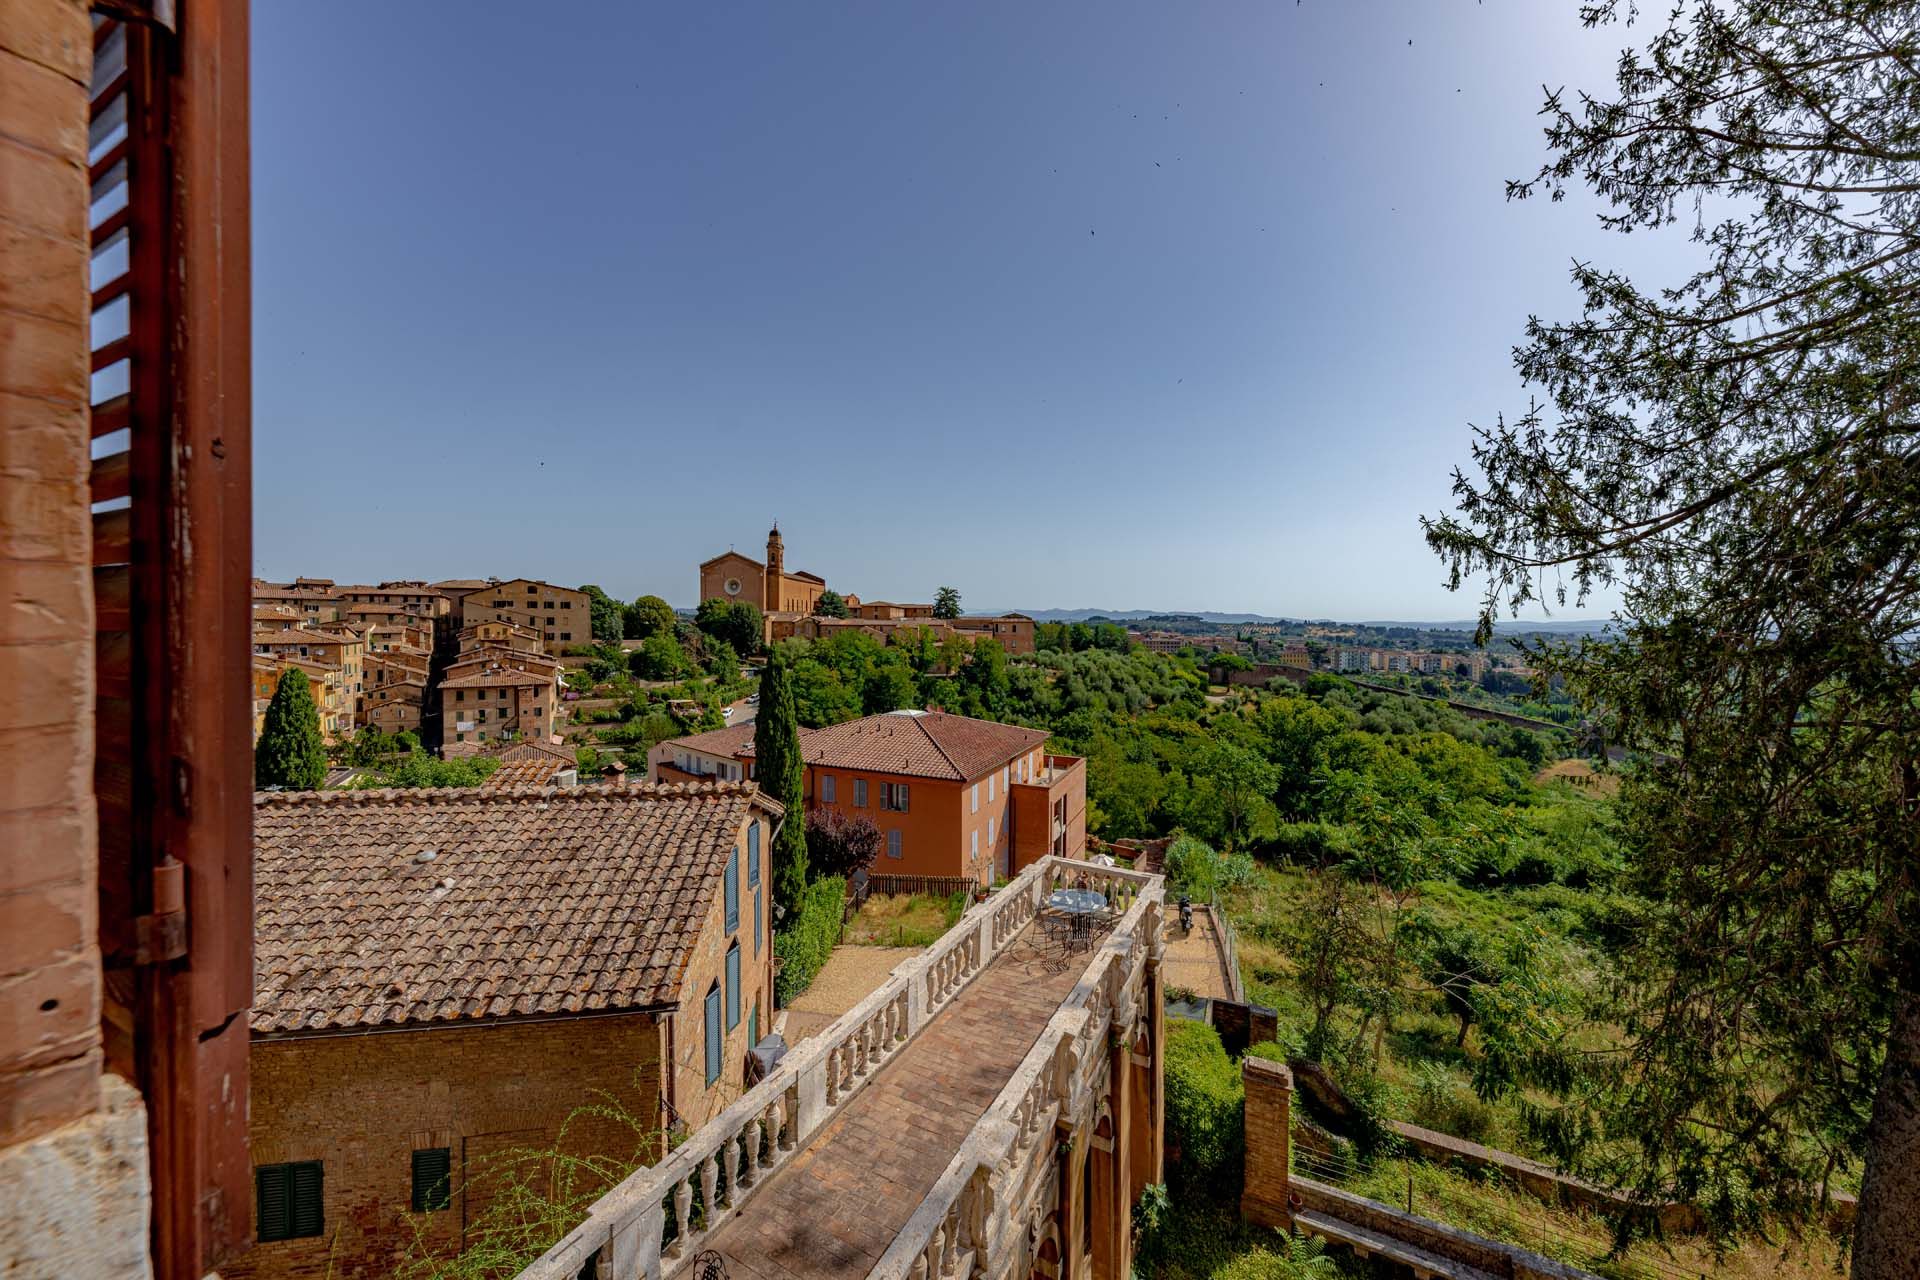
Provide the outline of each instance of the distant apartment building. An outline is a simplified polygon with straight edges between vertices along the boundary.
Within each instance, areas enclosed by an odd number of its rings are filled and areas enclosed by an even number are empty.
[[[348,627],[330,633],[303,627],[273,629],[256,629],[252,635],[254,653],[283,660],[298,660],[339,671],[342,694],[348,700],[347,711],[350,719],[357,710],[358,700],[364,691],[364,643],[361,637]]]
[[[1312,667],[1311,653],[1305,645],[1288,644],[1276,655],[1272,655],[1266,660],[1275,665],[1310,671]]]
[[[1370,649],[1342,646],[1334,651],[1332,665],[1334,670],[1341,673],[1357,673],[1373,670],[1374,651]]]
[[[1200,635],[1163,631],[1130,631],[1128,635],[1131,642],[1140,644],[1152,652],[1171,654],[1190,648],[1202,653],[1222,652],[1244,654],[1248,646],[1234,636]]]
[[[752,786],[491,788],[386,792],[298,792],[255,797],[253,1001],[250,1017],[248,1127],[254,1203],[226,1206],[252,1227],[253,1249],[220,1267],[226,1280],[386,1276],[415,1242],[443,1255],[456,1251],[504,1182],[507,1153],[558,1148],[578,1158],[652,1158],[718,1113],[748,1085],[749,1049],[770,1030],[773,996],[769,847],[781,808]],[[538,885],[556,886],[566,905],[529,895]],[[633,1128],[604,1114],[612,1103],[633,1117]]]
[[[340,616],[341,604],[326,588],[307,585],[271,583],[256,579],[252,582],[251,595],[255,605],[285,605],[314,620],[334,619]]]
[[[592,642],[590,600],[584,592],[536,580],[515,579],[490,582],[455,597],[450,616],[457,630],[486,622],[504,622],[526,627],[539,635],[547,651],[555,654],[572,645]]]
[[[812,616],[776,615],[766,621],[768,643],[791,637],[819,639],[850,631],[864,632],[883,644],[893,644],[899,637],[925,631],[938,645],[951,635],[968,641],[982,637],[995,639],[1010,657],[1035,652],[1034,621],[1025,615],[965,616],[949,619],[934,619],[929,614],[892,617],[833,618]]]
[[[335,598],[353,605],[386,605],[425,619],[434,619],[447,616],[451,609],[451,601],[445,591],[422,581],[401,580],[380,583],[376,585],[352,585],[336,586],[331,590]]]
[[[556,698],[553,678],[544,673],[515,669],[496,663],[448,677],[439,683],[437,695],[443,735],[443,753],[449,755],[472,754],[492,744],[522,738],[545,740],[553,733]]]
[[[807,805],[871,819],[882,831],[883,844],[875,872],[965,878],[987,886],[998,876],[1010,876],[1047,854],[1083,858],[1086,845],[1085,762],[1079,758],[1046,753],[1047,732],[933,711],[897,711],[801,733]],[[754,754],[751,725],[661,742],[649,754],[650,775],[658,782],[714,777],[729,762],[750,771]]]
[[[330,743],[344,740],[353,734],[355,723],[355,698],[346,692],[341,667],[303,658],[256,653],[252,659],[253,735],[256,742],[264,728],[266,710],[276,692],[281,675],[288,669],[297,669],[307,676],[323,739]]]

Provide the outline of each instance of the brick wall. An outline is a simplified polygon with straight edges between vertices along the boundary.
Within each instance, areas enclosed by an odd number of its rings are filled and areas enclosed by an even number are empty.
[[[722,1111],[743,1093],[751,1013],[758,1001],[760,1036],[770,1033],[773,1015],[772,980],[772,941],[771,822],[758,813],[762,828],[761,934],[756,954],[754,934],[753,889],[748,882],[744,827],[737,843],[740,859],[740,903],[737,930],[731,934],[725,928],[724,893],[717,888],[683,978],[681,1007],[666,1035],[675,1065],[672,1098],[677,1112],[693,1128]],[[721,1074],[711,1087],[705,1079],[704,996],[716,982],[722,991],[723,1045]],[[741,996],[739,1025],[724,1031],[725,957],[729,944],[737,938],[741,949]]]
[[[91,36],[86,7],[75,0],[0,0],[0,260],[0,477],[0,720],[0,1146],[46,1132],[94,1110],[100,1103],[99,973],[93,792],[93,639],[88,408],[87,84],[92,71]]]
[[[457,1248],[468,1218],[479,1218],[490,1179],[462,1177],[488,1168],[487,1155],[516,1147],[544,1148],[555,1141],[571,1114],[609,1094],[648,1125],[656,1124],[661,1054],[660,1027],[649,1014],[626,1015],[257,1041],[252,1045],[250,1138],[255,1165],[301,1160],[323,1161],[325,1226],[319,1237],[260,1244],[221,1272],[229,1280],[251,1277],[331,1277],[336,1280],[389,1276],[420,1224],[436,1247]],[[450,1147],[456,1185],[451,1209],[415,1218],[408,1213],[414,1148]],[[583,1117],[568,1128],[562,1150],[631,1155],[636,1135],[620,1126]]]
[[[1250,1055],[1243,1060],[1245,1147],[1245,1174],[1241,1208],[1242,1217],[1261,1225],[1285,1228],[1292,1222],[1287,1205],[1289,1189],[1290,1105],[1293,1083],[1290,1071],[1284,1064]]]

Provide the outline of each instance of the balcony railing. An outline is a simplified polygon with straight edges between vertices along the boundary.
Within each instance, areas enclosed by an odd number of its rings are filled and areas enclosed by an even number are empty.
[[[661,1280],[683,1270],[717,1229],[739,1212],[759,1183],[812,1139],[848,1099],[950,1002],[1031,922],[1048,892],[1083,878],[1127,909],[1115,936],[1130,936],[1161,895],[1159,878],[1048,856],[969,911],[927,951],[895,969],[889,981],[819,1034],[793,1048],[774,1071],[655,1166],[638,1170],[597,1201],[582,1222],[519,1275],[521,1280],[576,1280],[592,1259],[599,1275]],[[1115,945],[1112,938],[1066,1005],[1085,1022],[1095,997],[1088,989],[1096,968],[1104,972]],[[1042,1041],[1058,1045],[1057,1027],[1051,1024]]]
[[[927,1196],[868,1275],[869,1280],[930,1280],[938,1277],[1004,1274],[1022,1247],[1028,1204],[1009,1198],[1036,1181],[1023,1175],[1045,1156],[1035,1148],[1051,1139],[1059,1119],[1083,1119],[1091,1109],[1109,1037],[1135,1044],[1145,1008],[1145,964],[1159,933],[1164,886],[1158,877],[1111,869],[1077,870],[1075,882],[1084,877],[1094,888],[1132,903],[999,1096],[977,1122]]]

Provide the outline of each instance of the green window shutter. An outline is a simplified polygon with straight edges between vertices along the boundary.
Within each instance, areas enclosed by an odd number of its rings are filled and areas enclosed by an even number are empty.
[[[720,989],[716,985],[708,991],[704,1002],[705,1080],[709,1086],[718,1079],[721,1071],[723,1036],[720,1022],[722,1010],[722,999]]]
[[[411,1210],[417,1213],[440,1211],[450,1208],[450,1149],[445,1147],[413,1150],[411,1166]]]
[[[287,1165],[270,1165],[256,1167],[257,1222],[256,1233],[258,1241],[264,1243],[288,1239],[291,1234],[290,1183]]]
[[[738,1026],[741,1009],[740,970],[741,953],[737,941],[726,953],[725,963],[727,1027],[729,1031]]]
[[[323,1168],[320,1161],[294,1163],[289,1166],[291,1191],[291,1235],[295,1237],[317,1236],[322,1234],[324,1223],[323,1200]]]
[[[738,930],[739,914],[739,905],[738,856],[737,851],[730,851],[723,875],[724,907],[724,927],[727,933],[731,934]]]

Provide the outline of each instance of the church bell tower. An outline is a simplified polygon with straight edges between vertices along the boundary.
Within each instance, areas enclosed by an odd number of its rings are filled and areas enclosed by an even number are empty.
[[[776,521],[771,529],[767,539],[763,594],[764,608],[768,613],[783,610],[784,562],[784,544]]]

